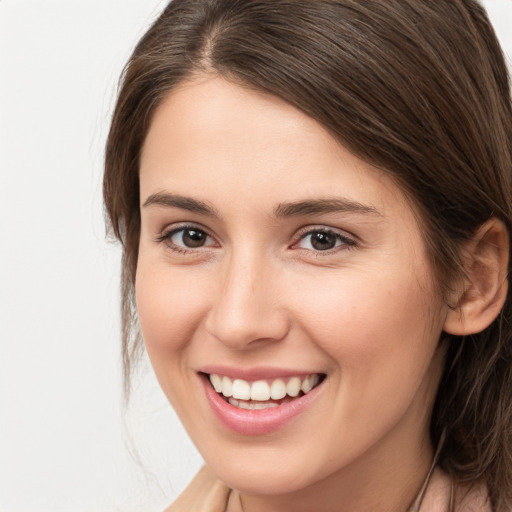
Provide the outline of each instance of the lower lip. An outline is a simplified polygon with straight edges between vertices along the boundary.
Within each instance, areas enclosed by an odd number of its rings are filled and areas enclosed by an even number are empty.
[[[258,410],[253,410],[241,409],[230,404],[221,397],[212,387],[207,377],[203,375],[201,377],[207,398],[215,414],[222,424],[229,429],[240,434],[247,435],[261,435],[270,433],[278,430],[287,424],[307,409],[316,398],[322,386],[322,383],[306,394],[301,397],[273,408]]]

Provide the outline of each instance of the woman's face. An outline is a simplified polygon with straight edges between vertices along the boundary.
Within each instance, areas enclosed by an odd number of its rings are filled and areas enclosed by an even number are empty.
[[[142,222],[136,284],[136,300],[145,343],[159,382],[208,465],[227,485],[254,494],[292,493],[339,476],[358,483],[390,468],[421,472],[430,463],[431,449],[428,439],[428,420],[443,361],[437,347],[447,309],[438,296],[423,237],[415,216],[397,185],[384,173],[361,160],[339,145],[321,125],[280,99],[234,85],[219,78],[201,78],[185,83],[171,92],[155,113],[141,156],[140,177]]]

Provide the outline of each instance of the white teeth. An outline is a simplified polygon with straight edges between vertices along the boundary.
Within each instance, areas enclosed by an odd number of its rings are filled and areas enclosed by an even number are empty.
[[[288,395],[292,397],[296,397],[299,393],[301,389],[301,380],[297,377],[292,377],[288,382],[286,387],[286,391]]]
[[[210,380],[216,392],[219,393],[222,391],[222,379],[219,375],[213,374],[211,375],[210,376]]]
[[[280,379],[277,379],[272,382],[270,389],[271,398],[274,400],[278,400],[285,397],[286,395],[286,385],[284,381]]]
[[[263,380],[252,382],[251,389],[251,400],[265,401],[269,400],[271,396],[271,391],[269,386],[267,382]]]
[[[234,401],[243,400],[249,400],[263,402],[270,400],[280,400],[286,397],[297,397],[302,392],[307,393],[317,385],[319,381],[319,374],[312,374],[303,378],[297,377],[291,377],[286,383],[286,379],[280,378],[273,380],[269,385],[269,381],[263,380],[256,381],[251,383],[242,379],[234,379],[216,374],[209,374],[210,381],[216,392],[217,392],[228,398],[232,397]],[[243,405],[236,406],[248,408]]]
[[[229,403],[234,406],[242,409],[253,410],[262,410],[264,409],[278,407],[279,404],[271,402],[267,403],[259,402],[254,402],[240,401],[230,397],[228,400]]]
[[[271,402],[267,403],[253,403],[253,409],[258,410],[260,410],[270,408],[274,408],[279,406],[279,404]]]
[[[233,385],[231,379],[228,377],[224,376],[223,378],[222,376],[222,388],[221,392],[225,397],[229,397],[232,396],[232,387]]]
[[[245,400],[249,400],[251,397],[251,386],[248,382],[241,379],[237,379],[233,381],[232,392],[232,396],[237,399]]]
[[[304,393],[308,393],[318,382],[319,381],[319,377],[317,374],[313,374],[306,377],[302,382],[301,389]]]
[[[309,377],[307,377],[302,381],[301,386],[301,390],[305,393],[306,393],[311,389]]]

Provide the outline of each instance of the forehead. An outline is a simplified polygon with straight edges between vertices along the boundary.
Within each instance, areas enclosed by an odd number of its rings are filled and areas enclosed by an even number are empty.
[[[200,77],[181,85],[169,93],[155,113],[143,147],[140,166],[141,200],[149,195],[163,191],[196,196],[209,202],[218,202],[227,209],[239,207],[245,211],[252,205],[258,210],[274,209],[277,203],[308,199],[314,196],[325,198],[339,196],[357,202],[363,202],[387,215],[394,215],[410,209],[401,190],[387,174],[355,156],[340,144],[322,125],[280,98],[236,85],[219,78]]]

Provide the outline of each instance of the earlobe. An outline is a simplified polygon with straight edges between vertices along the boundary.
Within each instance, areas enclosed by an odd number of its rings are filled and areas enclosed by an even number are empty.
[[[448,333],[461,336],[475,334],[482,331],[490,325],[498,315],[505,302],[508,288],[508,266],[510,249],[508,232],[506,227],[500,219],[492,218],[480,227],[464,249],[463,258],[466,274],[462,291],[458,291],[457,306],[448,312],[444,325],[444,331]]]

